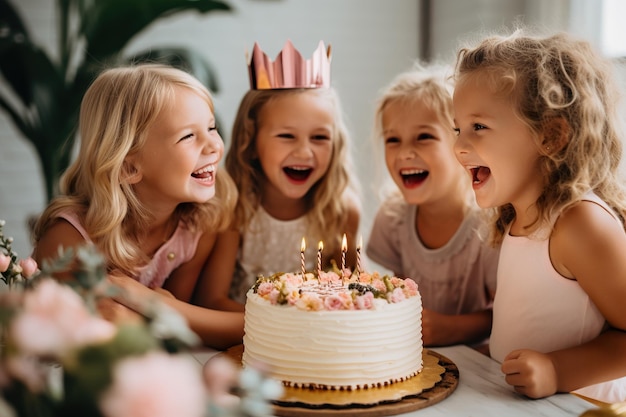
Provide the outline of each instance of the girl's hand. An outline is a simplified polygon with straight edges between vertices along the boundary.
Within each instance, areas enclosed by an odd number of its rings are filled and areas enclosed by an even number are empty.
[[[501,369],[505,376],[505,381],[514,387],[515,391],[528,397],[537,399],[552,395],[557,392],[557,375],[555,367],[549,355],[526,349],[521,349],[513,351],[506,356],[502,364]]]
[[[103,298],[98,300],[97,305],[98,312],[102,318],[115,324],[136,323],[142,322],[143,320],[142,316],[135,311],[110,298]]]
[[[449,340],[454,336],[448,334],[449,326],[447,325],[449,316],[427,309],[423,309],[422,316],[422,334],[423,344],[426,346],[440,346],[449,344]]]

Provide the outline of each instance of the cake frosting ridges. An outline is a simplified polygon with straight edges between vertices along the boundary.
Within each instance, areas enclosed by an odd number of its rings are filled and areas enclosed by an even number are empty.
[[[331,389],[356,389],[379,386],[407,379],[418,373],[422,369],[421,299],[414,281],[364,274],[344,280],[337,276],[325,276],[319,281],[311,273],[305,280],[301,275],[287,274],[260,279],[247,295],[243,361],[244,366],[260,363],[269,368],[272,374],[287,385]]]

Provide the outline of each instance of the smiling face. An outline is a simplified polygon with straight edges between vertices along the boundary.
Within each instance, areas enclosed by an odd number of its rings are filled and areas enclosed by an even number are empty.
[[[514,103],[510,98],[496,94],[480,76],[472,76],[460,81],[456,86],[453,99],[456,127],[458,131],[458,137],[454,147],[458,160],[467,170],[472,179],[477,202],[482,208],[497,207],[512,202],[518,216],[532,206],[540,195],[543,183],[538,161],[540,156],[533,134],[529,128],[514,112]]]
[[[256,154],[266,178],[266,182],[262,188],[263,199],[289,199],[294,200],[303,198],[308,192],[326,173],[329,167],[333,151],[334,114],[332,105],[328,98],[318,95],[313,91],[305,91],[292,94],[286,94],[266,103],[259,113],[256,140]]]
[[[382,110],[382,126],[385,145],[385,160],[389,173],[409,204],[421,205],[446,199],[452,193],[458,193],[461,188],[460,181],[465,180],[463,169],[456,160],[453,150],[454,134],[453,127],[442,121],[438,114],[419,100],[391,100]]]
[[[170,210],[181,203],[191,202],[200,203],[208,201],[215,195],[215,173],[224,150],[223,142],[216,128],[214,115],[205,99],[190,89],[182,87],[175,87],[175,96],[170,105],[161,111],[152,125],[147,131],[145,143],[136,155],[127,158],[136,170],[134,178],[136,192],[143,203],[149,208]]]

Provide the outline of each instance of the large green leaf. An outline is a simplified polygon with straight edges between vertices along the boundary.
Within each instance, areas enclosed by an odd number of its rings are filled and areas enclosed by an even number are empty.
[[[214,93],[219,92],[219,85],[217,79],[217,73],[211,64],[201,55],[193,50],[182,48],[169,47],[167,48],[151,48],[147,50],[141,51],[129,58],[128,61],[136,63],[141,62],[156,62],[173,66],[184,70],[191,73]]]
[[[87,10],[80,32],[85,37],[90,54],[96,58],[107,57],[120,51],[130,39],[159,19],[177,13],[188,11],[195,11],[201,13],[220,10],[229,12],[232,8],[224,2],[212,0],[97,0],[92,3],[92,7]]]

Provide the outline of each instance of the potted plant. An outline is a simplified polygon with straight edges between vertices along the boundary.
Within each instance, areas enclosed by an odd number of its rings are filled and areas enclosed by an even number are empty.
[[[0,108],[6,112],[19,131],[33,144],[43,172],[47,201],[51,200],[57,192],[59,178],[71,161],[80,104],[83,94],[97,73],[104,67],[122,63],[150,60],[168,63],[185,69],[196,75],[213,93],[218,91],[214,71],[206,60],[196,52],[185,48],[153,48],[130,57],[122,54],[129,41],[156,20],[186,11],[205,13],[216,11],[230,11],[232,6],[221,0],[57,0],[58,38],[57,60],[51,58],[41,47],[34,43],[23,20],[9,0],[0,0],[0,74],[8,88],[0,90]]]

